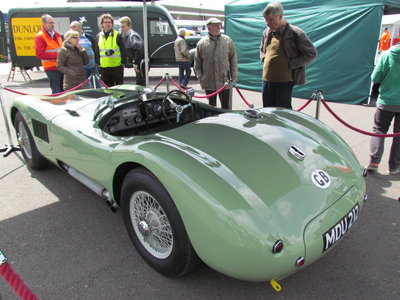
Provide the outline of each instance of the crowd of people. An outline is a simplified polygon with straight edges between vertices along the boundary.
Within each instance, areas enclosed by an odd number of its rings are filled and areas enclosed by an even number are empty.
[[[136,84],[145,86],[144,73],[144,43],[142,37],[132,29],[132,20],[126,16],[120,18],[121,32],[114,30],[114,18],[109,14],[100,15],[101,32],[95,37],[83,32],[81,24],[77,21],[71,22],[69,31],[64,34],[64,41],[59,33],[55,31],[55,23],[52,16],[45,14],[42,18],[42,27],[34,39],[36,56],[40,59],[45,72],[49,80],[52,94],[56,94],[77,87],[84,88],[93,87],[93,82],[89,80],[88,85],[82,83],[93,75],[100,75],[101,80],[109,87],[124,84],[124,68],[134,68],[136,75]],[[95,76],[94,84],[100,88],[99,76]]]
[[[71,30],[64,34],[64,41],[54,29],[55,23],[51,15],[42,15],[42,27],[35,39],[36,56],[41,60],[53,94],[58,93],[78,85],[94,74],[100,74],[102,81],[108,86],[124,84],[124,67],[134,68],[136,75],[136,84],[145,86],[144,71],[144,47],[142,37],[132,29],[132,20],[127,16],[120,18],[121,32],[114,30],[114,18],[109,14],[103,14],[100,18],[102,30],[95,38],[83,32],[81,24],[76,21],[71,23]],[[291,24],[284,18],[283,8],[280,2],[270,2],[263,11],[263,16],[267,26],[262,34],[259,52],[262,66],[262,97],[263,107],[281,107],[291,109],[293,85],[303,85],[306,81],[305,67],[317,57],[317,50],[305,32],[298,27]],[[222,22],[216,18],[210,18],[205,22],[209,33],[197,43],[193,68],[201,87],[208,96],[209,105],[217,106],[217,91],[229,80],[234,82],[238,80],[238,63],[234,43],[230,37],[221,33]],[[388,46],[390,36],[386,27],[380,40],[379,53],[383,53],[372,75],[372,80],[376,88],[377,100],[373,131],[378,134],[386,134],[393,119],[394,121],[393,133],[400,133],[400,87],[398,83],[400,79],[400,45]],[[179,86],[187,90],[191,72],[191,65],[188,46],[185,40],[185,30],[181,29],[174,44],[175,56],[179,71]],[[371,171],[377,170],[383,153],[384,138],[379,136],[371,138],[370,155],[371,159],[367,169]],[[394,137],[389,158],[389,174],[400,174],[400,137]],[[229,96],[230,88],[218,92],[222,108],[230,109]]]

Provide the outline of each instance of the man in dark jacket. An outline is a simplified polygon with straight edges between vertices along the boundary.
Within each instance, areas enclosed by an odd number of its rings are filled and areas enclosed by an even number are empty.
[[[292,108],[291,102],[293,85],[301,85],[305,83],[305,65],[309,63],[316,58],[317,52],[307,35],[299,28],[288,23],[283,17],[283,6],[278,2],[270,2],[263,11],[263,15],[268,27],[263,33],[260,48],[260,58],[263,63],[263,73],[262,78],[263,82],[262,93],[264,107],[277,107]]]
[[[127,62],[126,66],[129,67],[133,66],[136,73],[136,84],[139,85],[145,86],[145,79],[143,75],[142,70],[144,70],[144,64],[143,66],[144,58],[144,44],[143,40],[139,34],[132,29],[132,22],[130,18],[126,16],[119,18],[121,32],[124,39],[125,44],[127,51]]]

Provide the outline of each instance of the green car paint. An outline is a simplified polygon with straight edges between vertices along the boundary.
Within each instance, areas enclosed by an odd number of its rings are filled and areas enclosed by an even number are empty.
[[[31,132],[35,132],[32,119],[38,121],[48,130],[48,142],[36,136],[34,139],[40,153],[58,166],[65,164],[74,168],[108,191],[119,205],[121,185],[127,170],[142,166],[151,172],[167,190],[178,210],[192,245],[200,259],[217,271],[235,278],[252,281],[261,281],[283,278],[302,269],[329,251],[350,227],[364,203],[365,185],[362,168],[349,147],[339,136],[321,122],[299,112],[276,108],[258,109],[256,119],[242,111],[219,111],[210,116],[173,126],[138,134],[120,135],[111,134],[101,127],[103,118],[108,118],[115,108],[105,104],[111,95],[115,106],[139,102],[140,87],[126,85],[98,92],[104,96],[97,98],[84,96],[85,91],[77,91],[55,98],[25,96],[16,99],[11,106],[12,121],[18,111],[23,115]],[[282,240],[285,248],[279,253],[272,253],[273,244],[278,240]],[[305,257],[305,263],[301,268],[294,264],[299,257]],[[158,93],[152,101],[162,100],[164,95]],[[336,234],[334,229],[343,231]]]

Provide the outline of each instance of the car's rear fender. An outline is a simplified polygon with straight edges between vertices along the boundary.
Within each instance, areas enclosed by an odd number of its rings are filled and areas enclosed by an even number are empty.
[[[221,175],[220,168],[225,169],[229,173],[225,166],[215,165],[219,163],[210,160],[205,164],[206,157],[193,159],[193,154],[184,153],[168,144],[158,143],[147,142],[140,145],[134,155],[140,154],[141,165],[148,169],[165,187],[171,196],[180,213],[193,246],[200,258],[211,267],[233,277],[258,281],[295,272],[294,261],[297,257],[305,254],[302,228],[297,228],[288,235],[282,233],[278,228],[276,217],[272,215],[271,210],[259,196],[231,173],[228,179]],[[272,249],[275,242],[282,237],[285,243],[285,253],[274,255]],[[124,146],[120,146],[117,151],[122,151]]]

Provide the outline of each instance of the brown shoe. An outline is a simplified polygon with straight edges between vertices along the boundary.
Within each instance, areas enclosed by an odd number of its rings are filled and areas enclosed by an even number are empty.
[[[183,84],[182,83],[181,88],[186,89],[188,89],[188,86]]]

